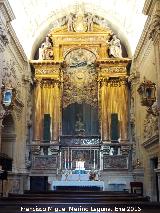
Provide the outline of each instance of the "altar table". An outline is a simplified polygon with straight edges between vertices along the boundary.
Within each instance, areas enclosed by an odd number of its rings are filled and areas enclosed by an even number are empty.
[[[53,181],[51,187],[52,190],[56,190],[58,186],[59,187],[78,187],[76,188],[80,187],[83,188],[81,187],[94,188],[92,187],[96,188],[95,187],[100,188],[100,190],[104,190],[104,182],[102,181]]]

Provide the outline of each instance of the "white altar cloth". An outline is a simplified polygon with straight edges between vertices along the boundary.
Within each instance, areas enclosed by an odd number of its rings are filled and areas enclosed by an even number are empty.
[[[64,181],[89,181],[89,174],[70,174],[66,177],[63,173],[62,178],[61,180]]]
[[[51,187],[52,190],[56,190],[56,187],[59,186],[70,186],[85,187],[100,187],[103,191],[104,189],[104,182],[102,181],[71,181],[73,182],[69,181],[53,181]]]

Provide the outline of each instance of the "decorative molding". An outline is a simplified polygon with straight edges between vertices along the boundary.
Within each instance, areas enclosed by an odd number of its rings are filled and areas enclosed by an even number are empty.
[[[123,63],[127,65],[130,61],[131,63],[131,59],[125,58],[108,58],[104,59],[100,59],[96,61],[97,66],[105,64],[112,64],[116,66],[118,64],[122,63],[123,65]]]
[[[143,145],[145,149],[149,149],[154,146],[159,144],[159,134],[158,136],[157,134],[153,136],[146,140],[142,145]]]
[[[139,54],[140,56],[143,51],[144,53],[144,49],[145,49],[147,45],[147,41],[149,41],[149,29],[151,18],[152,17],[148,17],[147,19],[142,33],[137,46],[135,51],[134,58],[135,59],[137,60],[139,56]]]
[[[155,12],[153,11],[157,1],[157,4],[159,4],[159,1],[155,0],[147,0],[145,3],[143,12],[147,15],[148,15],[148,17],[145,24],[143,31],[135,51],[134,57],[137,61],[137,59],[139,56],[140,55],[144,55],[143,58],[143,59],[146,58],[146,57],[150,51],[150,49],[152,45],[150,45],[155,38],[156,36],[156,34],[160,34],[160,14],[156,11],[160,11],[160,10],[156,9]],[[146,50],[147,48],[147,52]],[[152,37],[152,40],[151,39]],[[149,42],[149,45],[148,43]],[[143,53],[145,54],[142,54]]]
[[[0,0],[0,9],[3,13],[4,16],[8,23],[9,22],[10,22],[15,19],[15,16],[11,7],[8,0]]]
[[[141,11],[145,14],[143,15],[151,15],[154,7],[155,1],[156,0],[146,0],[144,6],[143,11]]]
[[[63,61],[59,61],[49,60],[30,60],[29,62],[35,66],[38,65],[42,65],[40,66],[47,65],[62,65]]]
[[[20,43],[12,26],[9,22],[8,25],[8,32],[13,40],[14,44],[13,42],[12,45],[15,45],[16,49],[15,47],[15,51],[17,48],[18,52],[17,50],[18,55],[20,55],[25,62],[28,62],[27,56],[26,55],[21,44]]]

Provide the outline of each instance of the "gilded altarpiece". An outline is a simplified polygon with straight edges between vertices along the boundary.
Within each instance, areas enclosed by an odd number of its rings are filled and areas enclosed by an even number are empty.
[[[93,27],[93,31],[79,32],[69,32],[66,26],[61,27],[60,29],[52,30],[48,34],[52,42],[52,47],[53,53],[51,58],[46,60],[41,59],[37,60],[32,60],[31,63],[34,67],[35,71],[35,77],[34,98],[35,102],[34,109],[34,132],[33,139],[34,143],[40,146],[39,150],[41,150],[41,146],[43,143],[42,131],[43,125],[43,114],[50,114],[51,118],[51,140],[47,143],[55,146],[59,146],[61,142],[60,137],[62,134],[62,110],[71,104],[78,103],[85,103],[98,108],[100,140],[98,137],[99,142],[96,146],[95,152],[98,157],[97,164],[99,168],[104,169],[100,162],[101,155],[100,153],[101,147],[105,147],[107,143],[111,147],[110,127],[111,123],[111,114],[117,112],[118,116],[120,132],[120,137],[118,142],[124,144],[120,147],[119,154],[123,156],[123,151],[128,149],[124,148],[128,138],[128,106],[129,102],[128,98],[127,73],[126,67],[130,60],[126,58],[121,58],[109,57],[109,40],[113,32],[109,28],[105,29],[94,23]],[[114,168],[117,166],[111,165],[106,165],[107,161],[104,164],[106,169]],[[128,160],[126,158],[126,163],[122,162],[122,168],[128,168],[127,164]],[[59,155],[57,152],[57,158],[60,157],[63,164],[65,156]],[[66,153],[67,157],[67,149],[64,148],[62,153]],[[107,159],[108,153],[104,154],[104,160]],[[75,150],[71,150],[74,154],[76,156]],[[89,148],[93,145],[89,143]],[[82,139],[78,140],[83,140],[84,135],[82,135]],[[110,161],[114,164],[114,160]]]

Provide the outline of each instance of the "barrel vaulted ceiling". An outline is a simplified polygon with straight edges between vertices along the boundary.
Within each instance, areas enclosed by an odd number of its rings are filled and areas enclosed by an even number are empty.
[[[16,17],[16,19],[12,21],[12,24],[28,58],[32,58],[35,51],[39,44],[50,29],[54,27],[58,27],[59,23],[58,19],[67,15],[71,12],[75,13],[78,4],[83,3],[86,12],[90,12],[101,17],[105,18],[112,30],[117,34],[127,47],[130,56],[134,54],[135,49],[141,34],[146,18],[142,13],[143,6],[145,0],[78,0],[16,0],[8,0],[11,6]]]

